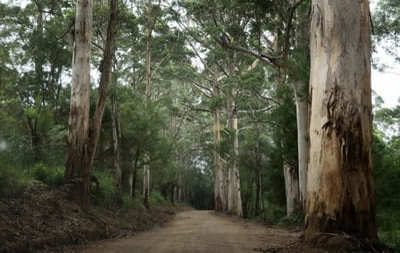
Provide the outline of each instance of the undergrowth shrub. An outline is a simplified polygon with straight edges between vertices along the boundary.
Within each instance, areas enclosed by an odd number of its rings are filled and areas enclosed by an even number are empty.
[[[164,199],[164,198],[159,191],[152,191],[150,195],[150,202],[151,204],[160,205],[167,204],[168,202],[168,201]]]
[[[115,187],[113,175],[111,173],[103,171],[99,171],[95,170],[93,174],[97,179],[99,183],[99,189],[96,191],[95,189],[96,187],[94,183],[92,183],[92,191],[91,191],[93,203],[97,205],[108,207],[112,206],[114,201],[115,195]]]
[[[51,187],[56,187],[61,186],[64,182],[64,168],[54,167],[48,167],[41,163],[37,163],[32,169],[32,174],[33,178],[46,184]]]
[[[143,200],[141,198],[137,198],[137,197],[134,199],[130,198],[128,195],[124,195],[123,198],[123,208],[128,209],[143,209],[145,208],[143,204]]]
[[[278,224],[277,225],[285,227],[296,227],[303,226],[304,224],[304,214],[301,212],[297,212],[289,216],[285,216],[279,220]]]
[[[398,210],[386,210],[383,212],[379,212],[377,216],[378,220],[378,235],[381,242],[388,246],[397,250],[399,250],[395,252],[400,252],[400,211]]]
[[[284,207],[268,202],[266,199],[264,204],[265,206],[265,210],[260,215],[257,219],[260,220],[262,219],[266,224],[276,225],[282,217],[284,217],[286,212],[285,207]]]
[[[0,196],[1,198],[6,197],[12,197],[20,195],[23,191],[23,190],[32,180],[25,174],[23,170],[18,169],[14,167],[8,166],[2,166],[0,169]]]

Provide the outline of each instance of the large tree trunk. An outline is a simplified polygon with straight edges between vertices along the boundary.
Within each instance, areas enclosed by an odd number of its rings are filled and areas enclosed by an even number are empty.
[[[68,139],[69,149],[66,165],[65,178],[66,183],[70,183],[73,185],[70,197],[75,201],[82,206],[89,206],[89,184],[90,172],[89,163],[90,155],[88,152],[89,114],[90,100],[89,102],[90,90],[90,47],[92,24],[92,0],[79,0],[76,7],[75,28],[75,36],[72,65],[72,81],[70,107],[69,122],[69,135]]]
[[[299,180],[300,202],[304,210],[306,192],[307,178],[308,163],[309,151],[309,116],[308,96],[306,91],[307,87],[306,83],[302,81],[297,81],[293,86],[295,93],[296,112],[297,124],[298,153],[298,176]]]
[[[374,191],[372,171],[371,146],[371,130],[372,126],[371,105],[371,66],[370,62],[371,54],[369,4],[366,0],[355,1],[350,0],[312,0],[312,11],[311,38],[311,69],[310,92],[312,99],[310,129],[310,155],[307,190],[306,228],[305,239],[312,239],[320,233],[330,233],[341,232],[375,241],[377,236]]]
[[[92,0],[79,0],[76,7],[75,30],[75,36],[72,67],[72,83],[69,122],[69,140],[68,138],[69,150],[66,164],[65,179],[66,183],[72,185],[70,196],[72,199],[83,207],[89,206],[89,186],[91,171],[97,147],[106,100],[106,94],[111,78],[112,57],[117,19],[117,0],[110,0],[110,14],[107,31],[102,70],[99,87],[99,96],[95,112],[93,118],[90,122],[90,132],[89,128],[90,90],[90,52],[92,21]]]

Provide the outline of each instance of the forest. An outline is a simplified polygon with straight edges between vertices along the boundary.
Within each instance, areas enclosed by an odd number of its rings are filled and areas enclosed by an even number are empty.
[[[301,231],[301,243],[321,247],[337,238],[343,246],[343,240],[359,245],[361,251],[341,251],[335,248],[332,252],[390,252],[383,249],[400,250],[400,98],[396,106],[388,106],[382,97],[371,88],[371,70],[399,72],[383,62],[377,51],[382,51],[396,62],[400,62],[400,2],[396,0],[376,0],[373,5],[366,0],[14,0],[0,0],[0,245],[0,252],[28,252],[116,237],[109,228],[137,218],[140,231],[150,229],[146,219],[161,219],[190,207],[199,210],[210,210],[271,226]],[[101,236],[85,230],[82,216],[106,230]],[[315,252],[306,250],[292,251],[260,251],[265,252]],[[71,239],[52,239],[51,234]],[[400,87],[392,92],[400,97]],[[75,217],[68,224],[65,217]],[[74,238],[71,226],[79,237]]]

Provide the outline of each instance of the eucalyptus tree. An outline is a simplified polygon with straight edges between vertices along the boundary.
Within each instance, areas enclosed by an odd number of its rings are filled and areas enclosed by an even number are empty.
[[[68,142],[69,148],[65,173],[65,180],[67,184],[71,184],[71,198],[82,206],[87,207],[90,201],[89,193],[91,170],[93,163],[100,134],[102,121],[106,100],[108,86],[111,80],[112,61],[114,46],[115,33],[117,21],[117,0],[110,0],[110,6],[109,17],[104,48],[98,98],[96,108],[92,118],[90,118],[90,64],[93,11],[93,4],[92,0],[81,0],[77,2],[74,32],[74,44],[72,66],[72,81],[71,98],[69,120],[69,133]]]
[[[82,0],[77,3],[76,16],[75,24],[77,24],[74,31],[74,49],[72,71],[72,82],[69,127],[69,136],[68,140],[69,148],[68,157],[65,174],[66,182],[73,182],[73,180],[78,180],[73,187],[72,198],[78,203],[83,206],[89,206],[89,185],[90,171],[89,166],[90,154],[87,149],[87,145],[89,141],[89,116],[90,75],[90,50],[92,23],[92,0]]]
[[[307,190],[307,201],[305,239],[311,240],[322,233],[343,232],[373,242],[377,240],[377,232],[371,150],[372,133],[371,70],[371,41],[370,36],[371,28],[369,6],[369,1],[354,1],[342,0],[333,2],[325,0],[313,0],[312,5],[312,17],[310,38],[311,58],[310,90],[312,99],[310,129],[310,155]]]

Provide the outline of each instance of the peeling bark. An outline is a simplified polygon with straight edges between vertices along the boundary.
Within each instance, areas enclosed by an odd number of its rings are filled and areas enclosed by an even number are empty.
[[[374,191],[372,171],[371,146],[372,133],[371,98],[371,50],[369,4],[367,0],[356,1],[344,0],[331,1],[325,0],[313,0],[312,9],[311,40],[311,72],[310,89],[312,99],[310,129],[310,156],[307,186],[307,201],[305,238],[310,240],[322,233],[330,233],[343,232],[360,238],[376,241],[377,237]]]
[[[66,164],[65,179],[66,183],[73,184],[70,195],[71,199],[75,201],[82,206],[89,206],[89,184],[90,172],[89,165],[90,156],[88,148],[89,136],[89,115],[90,77],[90,49],[92,18],[92,0],[80,0],[77,2],[75,24],[75,36],[72,65],[72,81],[70,107],[69,122],[69,134],[68,141],[69,147],[68,156]]]

